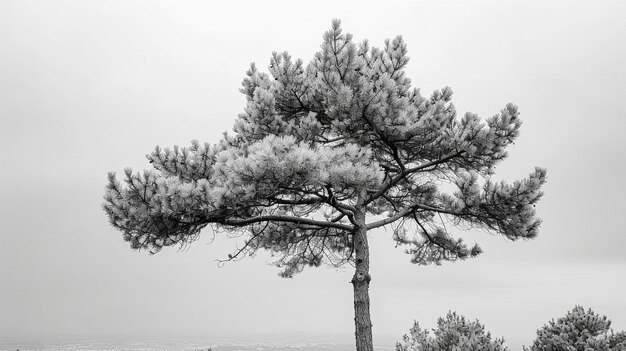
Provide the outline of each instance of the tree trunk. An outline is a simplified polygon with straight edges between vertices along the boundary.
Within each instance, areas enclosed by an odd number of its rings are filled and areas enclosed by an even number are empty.
[[[355,326],[356,351],[373,351],[372,326],[370,315],[369,283],[371,279],[369,272],[369,250],[367,236],[367,230],[365,226],[365,210],[359,207],[354,218],[357,225],[353,238],[355,257],[355,266],[356,270],[351,282],[353,285],[354,294]]]

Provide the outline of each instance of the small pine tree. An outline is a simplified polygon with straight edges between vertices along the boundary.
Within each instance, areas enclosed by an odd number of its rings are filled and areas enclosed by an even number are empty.
[[[524,348],[525,351],[626,351],[626,332],[615,333],[610,327],[612,322],[605,316],[601,316],[590,309],[586,310],[581,306],[577,305],[563,317],[556,320],[552,320],[537,331],[537,336],[530,348]]]
[[[500,338],[492,339],[490,333],[485,331],[485,327],[478,320],[470,321],[455,312],[449,312],[445,318],[438,318],[437,329],[433,329],[433,336],[430,335],[428,330],[424,330],[420,328],[418,323],[415,322],[409,333],[403,336],[402,342],[396,343],[396,351],[462,351],[469,350],[492,351],[507,351],[508,349],[504,344],[504,340]]]

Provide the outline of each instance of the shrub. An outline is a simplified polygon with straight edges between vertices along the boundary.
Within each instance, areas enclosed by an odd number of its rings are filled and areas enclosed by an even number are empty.
[[[402,342],[396,343],[396,351],[508,351],[503,339],[492,339],[490,333],[485,331],[485,327],[478,320],[474,321],[470,321],[455,312],[448,312],[445,318],[439,318],[437,324],[437,328],[433,330],[433,335],[431,336],[428,330],[422,330],[416,321],[409,332],[410,333],[403,336]]]
[[[576,306],[564,316],[556,320],[552,320],[537,331],[537,336],[530,348],[524,348],[525,351],[626,351],[626,332],[622,332],[616,333],[610,328],[611,322],[606,316],[601,316],[590,309],[586,310],[580,306]]]

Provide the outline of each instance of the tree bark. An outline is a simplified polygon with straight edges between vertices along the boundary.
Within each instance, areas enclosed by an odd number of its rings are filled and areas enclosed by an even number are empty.
[[[355,317],[355,329],[356,351],[373,351],[372,326],[370,315],[369,285],[371,278],[369,271],[369,250],[367,236],[367,229],[365,225],[365,210],[359,206],[354,217],[356,228],[353,235],[353,240],[355,256],[355,273],[351,282],[353,284]]]

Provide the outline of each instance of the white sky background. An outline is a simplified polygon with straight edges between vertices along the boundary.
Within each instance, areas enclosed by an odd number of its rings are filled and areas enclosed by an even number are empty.
[[[414,266],[383,229],[371,233],[372,269],[371,301],[375,336],[390,335],[399,340],[415,319],[428,328],[450,309],[482,322],[495,336],[504,336],[513,345],[530,344],[536,329],[579,303],[609,317],[618,331],[626,328],[626,238],[624,234],[626,149],[626,114],[621,106],[626,90],[626,1],[401,1],[354,2],[259,2],[125,1],[0,1],[0,145],[4,151],[0,167],[0,337],[41,334],[215,334],[234,331],[249,333],[300,331],[353,333],[351,270],[310,269],[290,280],[281,279],[264,254],[218,268],[214,259],[226,257],[239,241],[218,236],[212,244],[210,229],[184,253],[172,248],[154,256],[133,251],[109,225],[100,207],[107,171],[149,167],[144,155],[156,146],[187,145],[191,139],[216,142],[244,108],[245,97],[237,90],[251,61],[265,71],[272,51],[285,51],[308,62],[317,50],[332,18],[341,18],[344,30],[377,46],[400,33],[406,40],[411,58],[407,72],[414,85],[426,93],[450,85],[460,114],[470,111],[488,118],[510,101],[520,106],[523,123],[520,137],[497,172],[499,177],[511,180],[526,176],[536,166],[547,167],[549,180],[537,212],[545,220],[537,240],[513,243],[479,232],[464,233],[465,239],[482,245],[486,252],[477,259],[435,267]]]

